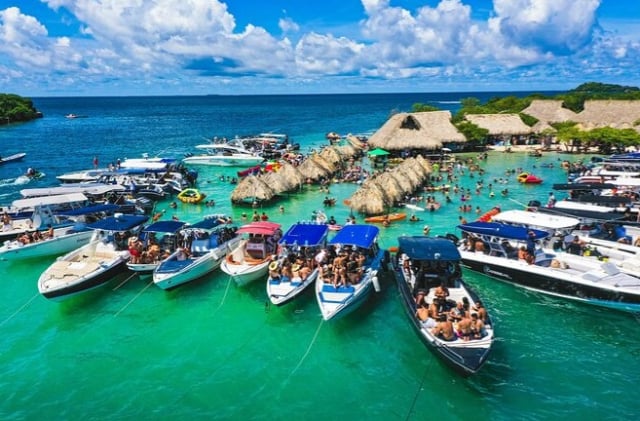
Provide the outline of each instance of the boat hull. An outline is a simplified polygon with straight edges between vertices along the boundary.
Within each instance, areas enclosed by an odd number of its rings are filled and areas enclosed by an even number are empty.
[[[492,258],[484,254],[462,251],[462,261],[464,266],[472,270],[513,285],[545,294],[566,299],[623,311],[636,312],[640,311],[640,294],[635,294],[624,291],[618,291],[599,287],[595,282],[587,283],[576,282],[563,276],[561,272],[540,267],[513,260],[502,262],[497,258]]]
[[[222,259],[218,257],[215,253],[211,251],[203,256],[187,261],[182,265],[178,267],[175,271],[165,271],[162,263],[154,272],[153,279],[155,285],[165,290],[170,290],[184,284],[200,278],[212,272],[219,267]]]
[[[220,157],[203,155],[205,156],[196,156],[188,157],[183,159],[183,164],[196,165],[219,166],[234,167],[250,167],[260,165],[265,159],[261,157],[244,157],[222,156]]]
[[[98,269],[79,278],[65,285],[60,285],[59,287],[50,289],[46,287],[46,283],[41,279],[39,282],[39,288],[40,292],[45,298],[57,301],[61,301],[75,295],[100,287],[108,282],[126,269],[126,259],[122,256],[117,259],[106,266],[102,266]]]
[[[296,282],[295,280],[289,281],[275,281],[271,279],[267,281],[267,294],[272,304],[279,306],[284,305],[292,301],[297,297],[312,284],[315,282],[318,274],[318,270],[316,267],[303,282]]]
[[[373,290],[373,286],[372,277],[376,275],[375,271],[370,271],[360,283],[355,286],[336,288],[320,280],[316,281],[316,298],[324,321],[337,320],[353,312],[363,304]]]
[[[221,265],[221,270],[232,277],[238,286],[245,286],[259,279],[265,279],[268,274],[268,266],[271,261],[272,260],[268,259],[262,263],[256,264],[230,263],[226,259]]]
[[[36,258],[59,255],[66,253],[89,243],[94,231],[83,231],[43,240],[38,242],[20,246],[12,245],[16,243],[7,244],[0,248],[0,260],[7,261]]]

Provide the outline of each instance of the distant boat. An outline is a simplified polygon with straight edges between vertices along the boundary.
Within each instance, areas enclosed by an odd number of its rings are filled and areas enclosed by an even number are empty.
[[[70,119],[85,118],[89,116],[85,115],[81,115],[70,113],[65,116],[65,118]]]
[[[10,162],[22,160],[26,154],[27,153],[19,153],[4,157],[0,157],[0,165],[3,164]]]

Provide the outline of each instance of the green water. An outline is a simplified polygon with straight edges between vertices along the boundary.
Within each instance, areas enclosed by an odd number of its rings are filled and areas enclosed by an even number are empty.
[[[383,279],[383,288],[354,313],[336,322],[323,322],[311,290],[286,307],[269,306],[262,281],[240,289],[221,271],[167,293],[143,279],[124,275],[101,288],[60,303],[48,301],[38,294],[36,280],[53,259],[0,265],[4,302],[0,309],[0,384],[4,395],[0,407],[0,419],[285,419],[434,419],[635,419],[640,395],[637,390],[640,335],[634,316],[570,303],[521,290],[466,271],[466,278],[484,298],[495,322],[497,337],[494,351],[480,373],[468,379],[460,378],[424,347],[407,321],[392,279]],[[557,164],[554,169],[539,168],[540,162],[557,162],[558,155],[535,159],[522,154],[493,153],[483,165],[485,185],[504,175],[506,169],[520,167],[537,173],[546,181],[540,186],[520,186],[512,175],[508,185],[494,185],[495,197],[490,198],[486,188],[469,203],[485,211],[499,203],[503,209],[518,208],[532,198],[544,201],[552,183],[565,180]],[[201,171],[200,188],[217,201],[214,207],[180,204],[174,212],[165,201],[157,207],[192,222],[211,212],[230,212],[238,222],[244,208],[231,207],[228,199],[233,186],[217,177],[235,173],[232,169],[209,169]],[[459,197],[452,196],[454,202],[433,213],[420,213],[421,223],[402,221],[382,229],[382,246],[393,247],[398,235],[421,233],[424,224],[432,226],[432,235],[453,232],[459,216]],[[325,193],[313,187],[284,201],[259,209],[284,226],[310,217],[313,210],[321,209]],[[341,203],[357,188],[354,184],[333,184],[330,195],[338,197],[338,207],[324,210],[342,223],[351,211]],[[477,175],[462,177],[459,184],[474,191]],[[511,193],[505,199],[498,192],[506,186]],[[474,212],[463,215],[472,221]]]

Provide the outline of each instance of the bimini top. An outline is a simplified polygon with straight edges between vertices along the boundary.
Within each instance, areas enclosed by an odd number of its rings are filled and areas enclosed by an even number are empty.
[[[351,225],[346,225],[330,240],[329,244],[334,245],[350,245],[365,248],[370,248],[376,240],[379,232],[379,228],[373,225],[361,224],[353,224]]]
[[[324,224],[306,223],[296,223],[290,227],[283,237],[279,240],[279,244],[286,245],[312,246],[321,244],[326,237],[328,232],[328,225]]]
[[[238,234],[246,233],[262,235],[273,235],[281,226],[280,224],[266,221],[256,222],[250,223],[239,228],[237,231]]]
[[[418,236],[402,236],[398,238],[399,248],[399,253],[403,253],[413,260],[459,261],[461,258],[460,254],[455,244],[450,240],[445,238]]]
[[[530,238],[528,234],[530,231],[534,233],[534,239],[539,240],[548,237],[549,233],[545,231],[536,229],[532,229],[519,226],[513,226],[506,224],[490,222],[484,222],[476,221],[466,224],[458,225],[458,228],[463,231],[473,233],[479,235],[487,235],[499,237],[507,239],[520,240],[524,241]]]
[[[119,214],[121,215],[116,215],[105,218],[88,225],[88,227],[95,230],[114,231],[123,232],[131,229],[145,222],[148,218],[148,216],[138,215],[127,215]]]
[[[216,227],[220,225],[226,224],[228,219],[227,216],[220,214],[215,214],[213,215],[209,215],[205,217],[200,221],[194,224],[183,227],[186,229],[194,229],[211,230]]]
[[[74,216],[85,215],[93,213],[104,212],[110,212],[112,213],[120,209],[120,205],[108,204],[94,204],[94,205],[73,209],[66,210],[61,212],[56,212],[57,215],[66,216]]]
[[[142,230],[146,232],[167,233],[175,233],[186,224],[182,221],[170,220],[166,220],[164,221],[158,221],[150,225]]]
[[[506,223],[513,225],[528,226],[547,229],[558,230],[565,230],[574,228],[580,223],[580,219],[572,217],[563,216],[544,213],[521,210],[508,210],[492,216],[492,221]]]

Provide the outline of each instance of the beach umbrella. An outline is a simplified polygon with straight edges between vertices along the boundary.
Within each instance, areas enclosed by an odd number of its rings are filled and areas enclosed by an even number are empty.
[[[275,196],[275,193],[270,186],[258,177],[251,175],[241,180],[231,194],[231,201],[234,203],[241,203],[248,200],[267,201],[271,199]]]
[[[389,152],[381,148],[375,148],[367,153],[368,156],[385,156],[390,154]]]

